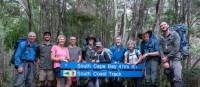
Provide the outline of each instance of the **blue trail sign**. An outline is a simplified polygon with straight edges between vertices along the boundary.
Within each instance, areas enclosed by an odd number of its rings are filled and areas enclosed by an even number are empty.
[[[85,63],[70,62],[66,62],[62,61],[61,64],[61,71],[60,75],[64,77],[142,77],[143,75],[143,70],[142,72],[143,66],[143,64],[134,65],[126,64],[105,64],[93,63],[83,62]]]

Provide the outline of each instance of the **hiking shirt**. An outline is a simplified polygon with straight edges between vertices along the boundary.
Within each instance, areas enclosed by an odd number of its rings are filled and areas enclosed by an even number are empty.
[[[144,41],[144,39],[141,43],[141,53],[144,54],[158,51],[159,53],[160,49],[159,44],[157,39],[148,38],[150,39],[148,41]],[[154,56],[153,59],[158,60],[159,60],[159,56],[155,56],[155,58]],[[150,59],[152,59],[152,58],[147,58],[147,60]]]
[[[82,50],[85,52],[85,59],[87,62],[91,62],[94,58],[95,60],[95,48],[93,47],[86,46],[85,49]]]
[[[40,44],[39,47],[39,52],[40,64],[39,65],[40,69],[46,69],[44,70],[52,69],[52,65],[51,54],[51,49],[53,45],[50,43],[44,42]]]
[[[69,54],[71,61],[75,62],[78,61],[79,57],[81,54],[81,48],[76,46],[76,47],[69,46],[68,48],[69,52]]]
[[[126,50],[123,46],[119,46],[113,45],[110,49],[112,53],[112,59],[111,57],[112,62],[123,62],[124,58],[124,54]]]
[[[128,59],[126,60],[129,62],[126,62],[132,64],[136,64],[136,62],[137,62],[139,58],[138,58],[140,54],[141,56],[141,52],[138,50],[134,49],[133,52],[130,52],[130,50],[126,51],[124,55],[125,57],[126,55]]]
[[[61,48],[60,46],[56,45],[54,45],[51,50],[51,52],[55,54],[55,57],[60,58],[60,60],[62,60],[66,58],[71,58],[69,56],[69,52],[67,47],[65,47]],[[60,62],[58,61],[54,61],[53,66],[53,68],[57,68],[60,67]]]
[[[97,63],[110,63],[110,59],[108,54],[104,51],[100,51],[95,53],[95,58]]]
[[[35,42],[33,43],[28,43],[27,41],[23,41],[18,44],[18,48],[16,49],[15,58],[15,67],[22,67],[22,63],[23,61],[32,62],[36,61],[37,55],[38,57],[37,50],[38,50],[38,46]]]
[[[180,45],[180,38],[177,32],[173,31],[169,31],[169,35],[168,36],[164,36],[163,33],[160,38],[160,42],[159,43],[161,48],[160,52],[162,59],[164,56],[164,55],[168,57],[170,59],[178,60],[182,59],[180,57],[181,55],[179,51]]]

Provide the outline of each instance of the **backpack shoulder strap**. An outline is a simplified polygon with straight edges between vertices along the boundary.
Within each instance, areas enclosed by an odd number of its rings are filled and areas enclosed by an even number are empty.
[[[127,61],[129,64],[129,60],[130,50],[127,50]]]
[[[135,49],[135,53],[137,57],[138,59],[139,57],[139,50],[137,49]]]
[[[104,52],[107,52],[105,50],[107,49],[103,48],[101,54],[101,56],[104,56]]]
[[[23,41],[25,42],[25,46],[22,52],[23,54],[25,52],[28,46],[28,42],[27,41]]]

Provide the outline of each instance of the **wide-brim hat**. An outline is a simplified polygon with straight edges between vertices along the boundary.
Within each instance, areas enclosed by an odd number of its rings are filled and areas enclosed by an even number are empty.
[[[139,39],[142,39],[142,35],[146,33],[150,34],[149,35],[150,37],[153,31],[149,29],[144,29],[146,30],[141,30],[143,31],[139,33],[138,36]]]
[[[96,41],[96,38],[92,35],[89,36],[85,39],[88,41],[92,39],[95,41]]]

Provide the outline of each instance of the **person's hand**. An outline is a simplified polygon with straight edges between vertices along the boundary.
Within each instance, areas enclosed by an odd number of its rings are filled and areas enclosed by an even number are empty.
[[[64,61],[68,62],[72,61],[68,58],[64,59]]]
[[[99,60],[94,61],[97,63],[98,63],[101,61]]]
[[[90,61],[94,63],[96,61],[94,60]]]
[[[37,59],[36,62],[36,64],[39,64],[40,63],[40,59]]]
[[[64,61],[70,62],[71,61],[70,58],[64,58]]]
[[[133,64],[135,65],[139,64],[139,61],[138,61]]]
[[[164,62],[166,63],[163,63],[163,67],[165,68],[169,68],[170,66],[168,62]]]
[[[67,59],[63,59],[62,61],[69,62]]]
[[[147,53],[143,55],[142,54],[142,59],[146,59],[148,55]]]
[[[23,67],[19,67],[18,69],[17,67],[17,72],[20,73],[24,72],[23,71]]]
[[[166,56],[162,58],[162,62],[164,63],[168,61],[168,57]]]

